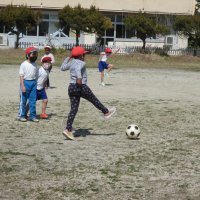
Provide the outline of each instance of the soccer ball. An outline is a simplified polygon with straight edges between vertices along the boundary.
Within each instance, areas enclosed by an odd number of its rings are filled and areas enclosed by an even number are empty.
[[[126,129],[126,134],[129,139],[135,139],[139,137],[140,133],[140,127],[139,129],[138,125],[130,124],[132,125],[129,125]]]

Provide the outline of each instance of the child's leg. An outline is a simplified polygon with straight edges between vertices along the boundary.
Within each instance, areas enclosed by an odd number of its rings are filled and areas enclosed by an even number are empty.
[[[19,118],[26,118],[26,110],[27,96],[27,92],[25,93],[21,93],[20,104],[19,114]]]
[[[113,67],[112,63],[111,65],[110,63],[107,68],[107,72],[110,72]]]
[[[30,91],[29,100],[30,116],[30,120],[35,119],[36,117],[36,99],[37,95],[36,91],[37,83],[36,81],[32,81],[32,87]]]
[[[29,101],[26,105],[26,118],[28,118],[29,106]]]
[[[104,71],[101,71],[100,73],[101,83],[105,82],[104,81]]]
[[[69,131],[72,131],[72,125],[75,117],[78,111],[80,101],[80,97],[78,96],[70,96],[71,108],[69,113],[68,116],[66,129]]]
[[[45,114],[46,112],[46,108],[48,103],[48,99],[44,99],[42,102],[42,114]]]
[[[98,99],[93,93],[90,88],[86,85],[82,85],[81,97],[82,97],[88,100],[89,101],[98,109],[103,113],[105,114],[109,112],[109,111]]]

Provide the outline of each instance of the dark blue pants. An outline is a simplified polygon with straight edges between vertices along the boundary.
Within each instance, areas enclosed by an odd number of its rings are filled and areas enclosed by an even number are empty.
[[[83,84],[82,86],[78,86],[75,84],[70,84],[68,88],[68,94],[70,98],[71,106],[70,112],[69,112],[68,116],[67,125],[66,130],[67,128],[70,132],[72,129],[72,125],[75,117],[78,111],[79,106],[81,97],[89,101],[90,102],[98,109],[103,113],[105,114],[109,112],[109,111],[97,98],[93,93],[89,87],[87,85]]]

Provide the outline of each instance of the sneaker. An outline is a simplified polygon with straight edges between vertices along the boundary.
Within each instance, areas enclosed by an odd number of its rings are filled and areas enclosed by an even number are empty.
[[[45,113],[42,113],[40,116],[41,119],[47,119],[48,117],[49,116]]]
[[[63,132],[63,134],[67,139],[74,140],[74,136],[72,132],[68,131],[66,128]]]
[[[32,118],[34,119],[30,119],[30,121],[34,122],[38,122],[40,121],[36,118]]]
[[[27,119],[25,118],[19,118],[19,121],[23,122],[27,122]]]
[[[101,86],[105,86],[105,83],[103,82],[100,83]]]
[[[105,119],[109,119],[116,111],[116,109],[117,108],[113,107],[109,109],[109,113],[105,114],[104,117]]]
[[[109,79],[110,76],[108,72],[105,72],[105,77],[106,75]]]

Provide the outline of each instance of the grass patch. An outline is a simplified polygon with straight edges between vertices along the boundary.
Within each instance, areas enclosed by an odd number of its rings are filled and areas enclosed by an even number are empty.
[[[134,53],[136,54],[126,55],[115,55],[109,58],[109,63],[113,63],[114,64],[116,68],[136,67],[145,68],[173,68],[193,70],[199,71],[200,69],[200,64],[199,66],[200,59],[199,57],[187,56],[169,56],[165,57],[154,54],[146,54]],[[23,49],[0,49],[0,62],[1,64],[16,65],[20,65],[25,59],[25,53]],[[60,66],[64,59],[70,54],[69,51],[63,51],[56,51],[54,55],[56,61],[55,66]],[[87,55],[86,58],[87,67],[94,68],[96,68],[98,63],[99,55]],[[37,62],[39,66],[40,64],[40,60],[43,55],[44,55],[44,51],[40,50],[38,55],[38,59]]]

